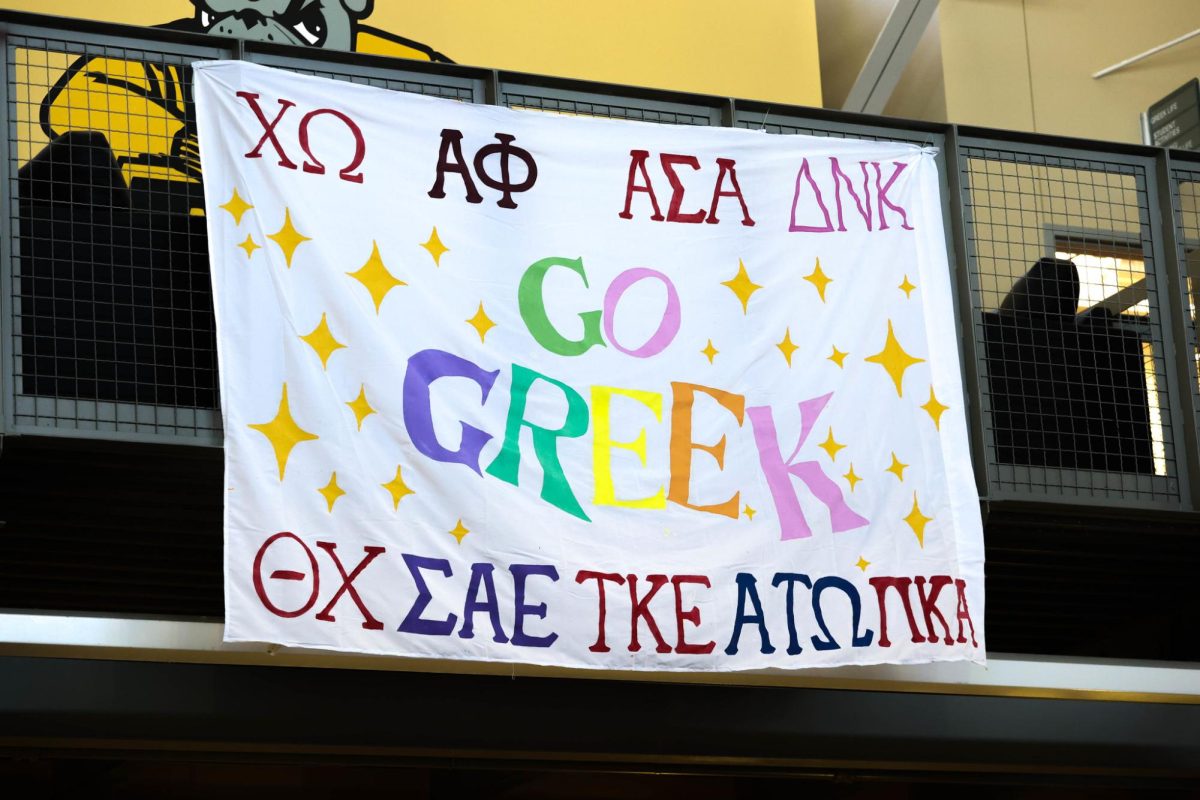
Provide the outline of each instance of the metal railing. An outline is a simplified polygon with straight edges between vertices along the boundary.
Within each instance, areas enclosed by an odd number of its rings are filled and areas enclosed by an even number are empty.
[[[675,124],[736,126],[774,133],[908,141],[938,148],[947,246],[953,270],[973,455],[980,492],[985,498],[1190,511],[1200,508],[1196,303],[1200,293],[1200,156],[1160,149],[923,123],[352,54],[300,49],[193,34],[0,12],[4,51],[0,89],[8,150],[0,165],[5,197],[0,250],[0,432],[220,445],[215,340],[188,64],[197,59],[238,58],[314,75],[478,103]]]

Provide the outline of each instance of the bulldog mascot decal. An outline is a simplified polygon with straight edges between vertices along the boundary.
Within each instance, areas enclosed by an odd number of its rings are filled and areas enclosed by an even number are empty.
[[[83,132],[102,134],[123,174],[124,184],[162,210],[181,210],[184,203],[192,213],[203,214],[199,187],[160,187],[158,180],[198,184],[200,172],[191,104],[191,80],[187,66],[102,57],[82,57],[72,64],[44,97],[40,110],[40,126],[52,144],[68,133]],[[193,0],[194,16],[159,25],[166,29],[207,32],[223,36],[292,45],[446,62],[447,58],[431,47],[361,24],[373,12],[374,0]],[[89,136],[89,144],[94,147],[99,141]]]
[[[86,55],[73,60],[48,89],[37,108],[37,121],[48,142],[19,169],[20,271],[22,301],[19,394],[208,410],[216,407],[216,365],[204,222],[204,206],[188,58],[147,53],[138,58]],[[290,45],[447,62],[446,56],[425,45],[362,24],[373,12],[374,0],[192,0],[194,14],[157,27]],[[104,405],[96,424],[112,425],[131,412]]]

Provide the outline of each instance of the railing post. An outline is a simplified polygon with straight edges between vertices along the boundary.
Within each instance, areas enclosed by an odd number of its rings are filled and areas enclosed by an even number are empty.
[[[1190,322],[1185,298],[1188,292],[1186,265],[1181,261],[1182,255],[1178,233],[1183,218],[1176,195],[1169,151],[1161,148],[1156,158],[1157,197],[1164,255],[1165,293],[1165,306],[1168,316],[1163,325],[1170,380],[1177,389],[1173,394],[1172,420],[1177,422],[1182,434],[1174,438],[1185,452],[1176,461],[1181,487],[1181,498],[1188,509],[1200,508],[1200,488],[1190,476],[1200,476],[1200,446],[1198,442],[1197,425],[1200,421],[1197,406],[1197,379],[1193,337],[1188,328]],[[1164,300],[1160,292],[1160,306]]]
[[[15,272],[13,262],[17,240],[14,235],[13,225],[18,213],[16,185],[10,173],[17,139],[16,121],[11,94],[10,55],[7,25],[0,25],[0,128],[5,132],[6,142],[0,161],[0,195],[5,200],[0,206],[0,438],[13,428],[15,417],[15,397],[17,381],[14,356],[15,323],[13,303]]]
[[[974,288],[970,267],[970,257],[967,234],[970,223],[966,216],[960,161],[961,157],[957,125],[950,124],[945,131],[945,153],[947,186],[950,195],[949,216],[955,261],[952,267],[954,273],[960,337],[960,351],[963,361],[964,399],[966,403],[968,429],[974,473],[980,497],[986,499],[989,495],[987,468],[988,451],[985,433],[985,405],[982,401],[979,368],[981,358],[975,333],[976,321],[972,300]]]
[[[493,69],[489,70],[484,81],[484,96],[483,103],[490,105],[503,105],[503,93],[500,76],[498,70]]]
[[[732,98],[727,98],[721,107],[721,125],[724,127],[735,127],[737,119],[736,99]]]

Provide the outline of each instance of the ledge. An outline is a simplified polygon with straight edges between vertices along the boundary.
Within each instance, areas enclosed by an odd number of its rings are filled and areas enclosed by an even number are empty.
[[[763,670],[721,673],[650,673],[552,668],[506,663],[420,659],[348,654],[264,644],[224,644],[220,622],[25,613],[0,613],[0,656],[21,656],[433,673],[446,674],[614,680],[653,683],[761,686],[894,692],[1200,705],[1200,665],[1171,662],[1068,658],[1010,654],[991,654],[987,668],[962,661],[917,665],[888,665],[800,670]]]

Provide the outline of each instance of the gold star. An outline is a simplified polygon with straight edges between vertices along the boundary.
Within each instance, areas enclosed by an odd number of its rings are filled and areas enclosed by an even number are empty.
[[[903,481],[903,471],[910,465],[900,462],[899,460],[894,452],[891,453],[892,462],[890,466],[884,470],[890,472],[896,476],[899,480]]]
[[[459,545],[460,545],[465,536],[470,533],[470,530],[465,527],[461,519],[458,519],[455,527],[448,532],[455,537]]]
[[[440,267],[440,260],[441,256],[450,250],[441,241],[435,225],[428,241],[419,245],[428,251],[435,261],[435,266]]]
[[[744,314],[747,314],[748,301],[754,292],[763,287],[752,282],[749,277],[743,261],[739,258],[739,269],[734,278],[721,283],[732,291],[742,304]]]
[[[836,346],[833,346],[833,353],[826,359],[831,361],[841,368],[844,368],[844,361],[849,352],[840,351]]]
[[[758,512],[747,504],[746,504],[743,510],[743,514],[752,522],[756,513]]]
[[[290,216],[290,209],[285,208],[285,220],[280,230],[266,237],[277,243],[284,255],[287,267],[290,268],[295,251],[299,245],[312,239],[299,233],[292,223]]]
[[[924,359],[914,357],[904,351],[894,334],[892,321],[888,320],[888,331],[884,347],[879,353],[865,358],[866,361],[876,363],[883,367],[893,379],[898,395],[902,397],[902,380],[906,369],[917,363],[923,362]]]
[[[706,356],[710,364],[712,364],[715,357],[719,352],[714,346],[710,338],[707,342],[706,348],[702,349],[700,352]]]
[[[908,515],[902,519],[910,526],[918,540],[920,545],[923,549],[923,540],[925,525],[934,518],[924,516],[921,511],[918,504],[916,492],[914,492],[914,500],[912,509]]]
[[[831,459],[831,461],[835,461],[837,453],[846,446],[836,442],[830,426],[826,441],[819,445],[820,448],[825,450]]]
[[[850,490],[853,492],[857,483],[862,480],[854,471],[852,463],[848,472],[842,476],[846,479],[850,486]]]
[[[482,344],[485,340],[485,336],[496,324],[488,316],[481,301],[474,316],[465,321],[476,330],[480,338]]]
[[[326,368],[328,360],[334,351],[346,347],[335,339],[328,325],[325,312],[323,313],[320,322],[312,332],[299,338],[310,346],[320,357],[323,369]]]
[[[254,207],[241,198],[235,185],[232,196],[228,202],[219,207],[229,212],[233,217],[235,221],[235,225],[240,225],[241,219],[245,212]]]
[[[930,398],[928,402],[920,407],[925,410],[934,421],[936,430],[940,430],[940,415],[950,407],[944,405],[938,401],[934,393],[932,385],[930,388]]]
[[[868,566],[872,563],[868,561],[860,555],[859,559],[855,564],[861,571],[865,572]]]
[[[396,471],[396,476],[390,481],[380,485],[387,490],[392,497],[394,510],[397,509],[400,502],[403,498],[415,492],[408,487],[402,476],[402,467],[398,465]]]
[[[803,277],[803,279],[812,283],[819,293],[820,298],[823,303],[825,302],[825,292],[828,285],[833,280],[824,274],[821,268],[819,258],[817,258],[814,271],[809,275]]]
[[[364,285],[371,296],[378,314],[382,303],[389,291],[398,286],[406,286],[405,282],[394,277],[383,262],[377,244],[373,239],[373,248],[370,257],[358,271],[345,273]]]
[[[301,442],[318,439],[318,436],[302,429],[292,417],[289,405],[287,384],[284,382],[280,403],[275,418],[268,422],[248,425],[249,428],[259,431],[268,439],[275,453],[281,482],[283,480],[287,463],[292,449]]]
[[[253,240],[252,236],[248,234],[245,240],[237,246],[245,251],[247,258],[251,258],[254,252],[261,247]]]
[[[782,341],[776,344],[776,346],[784,356],[789,366],[791,366],[791,359],[794,352],[800,348],[790,340],[790,328],[785,330],[785,336]]]
[[[324,487],[317,490],[325,499],[327,503],[329,512],[332,512],[335,502],[342,496],[346,494],[337,483],[336,471],[334,471],[328,483]]]
[[[361,431],[362,425],[366,417],[376,412],[369,404],[365,395],[365,385],[360,384],[360,392],[356,399],[345,403],[353,412],[356,418],[357,424],[357,429]]]
[[[906,293],[906,298],[911,296],[911,292],[918,287],[909,281],[907,274],[905,274],[903,282],[897,287]]]

